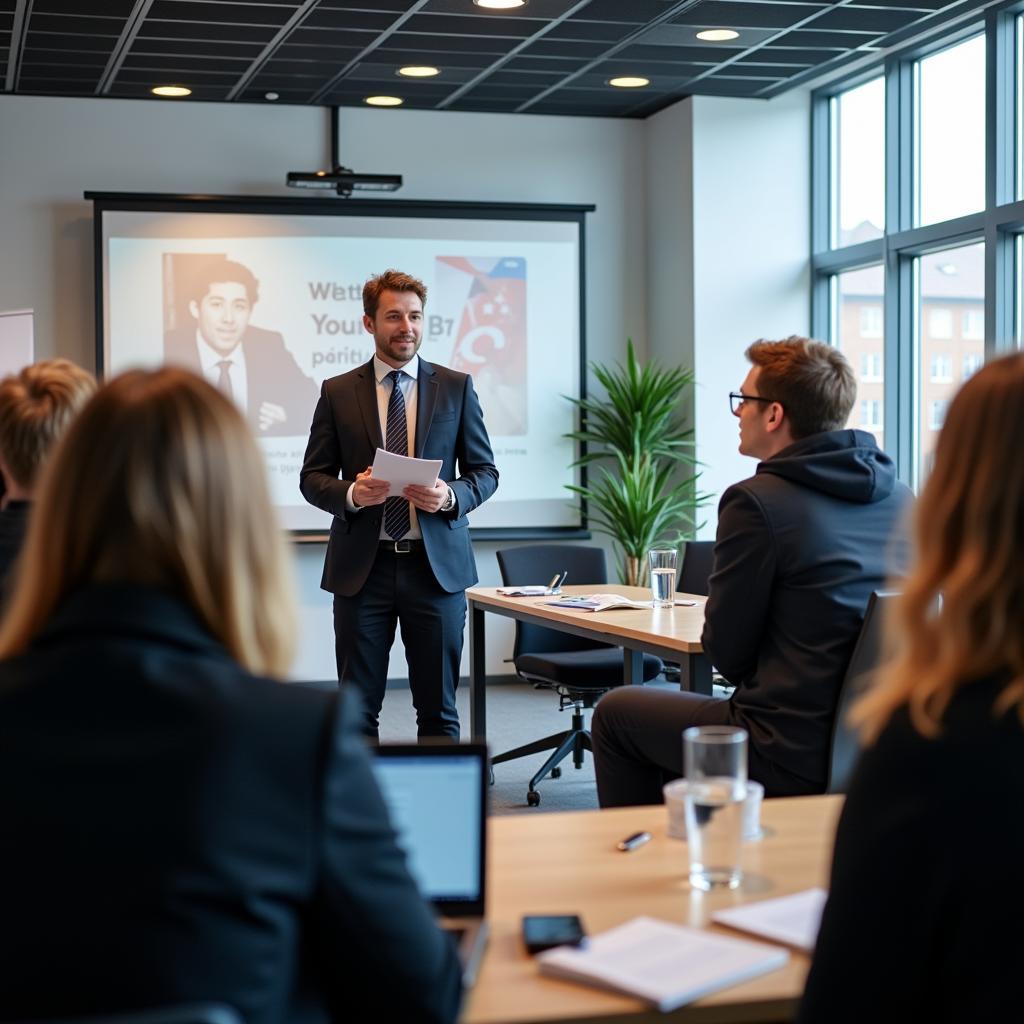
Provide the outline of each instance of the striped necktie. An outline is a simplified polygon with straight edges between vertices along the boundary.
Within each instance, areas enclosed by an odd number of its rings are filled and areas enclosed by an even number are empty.
[[[392,381],[392,388],[387,411],[385,446],[387,451],[404,456],[409,455],[405,400],[399,383],[403,371],[395,370],[388,374]],[[394,541],[400,540],[409,532],[411,524],[410,505],[407,499],[400,497],[388,497],[385,502],[384,521],[385,533]]]

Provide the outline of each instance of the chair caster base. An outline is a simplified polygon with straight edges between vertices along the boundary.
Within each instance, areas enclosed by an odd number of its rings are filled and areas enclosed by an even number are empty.
[[[527,795],[527,804],[531,807],[537,807],[540,803],[540,793],[534,790],[530,790]]]

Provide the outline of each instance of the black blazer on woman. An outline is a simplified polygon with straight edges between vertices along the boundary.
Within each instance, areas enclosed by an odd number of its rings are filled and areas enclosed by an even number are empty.
[[[861,757],[838,825],[830,891],[799,1017],[801,1024],[861,1024],[865,1022],[971,1023],[1021,1021],[1021,966],[1024,961],[1024,889],[1019,882],[1024,853],[1024,729],[1016,709],[997,716],[993,706],[1005,680],[972,682],[959,690],[946,711],[939,736],[927,739],[912,727],[906,708],[896,713],[876,741]]]
[[[0,1020],[88,1013],[197,1000],[220,1000],[237,1007],[248,1024],[367,1020],[452,1021],[461,997],[459,967],[452,945],[420,898],[397,846],[359,734],[355,698],[253,677],[240,669],[183,604],[153,589],[114,585],[88,588],[69,599],[26,654],[0,664]]]

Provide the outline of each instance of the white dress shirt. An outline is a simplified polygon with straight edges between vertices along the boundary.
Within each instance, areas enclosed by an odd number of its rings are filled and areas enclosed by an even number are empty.
[[[411,457],[415,452],[415,441],[419,359],[417,354],[401,369],[399,380],[405,404],[408,444],[408,450],[405,454]],[[393,386],[389,375],[396,369],[374,355],[373,360],[373,369],[376,382],[376,395],[382,439],[386,439],[387,413]],[[422,535],[418,523],[417,509],[410,501],[410,529],[403,539],[421,539]],[[359,511],[352,498],[351,486],[346,496],[346,506],[350,512]],[[379,539],[390,540],[384,528],[383,519]]]

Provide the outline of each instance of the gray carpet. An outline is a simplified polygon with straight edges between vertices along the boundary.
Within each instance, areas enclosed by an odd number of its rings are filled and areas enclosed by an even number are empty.
[[[534,755],[494,766],[495,783],[491,788],[491,811],[495,814],[532,813],[594,809],[598,807],[592,756],[587,752],[582,769],[574,769],[571,756],[562,762],[562,776],[557,779],[546,778],[537,785],[542,801],[537,808],[528,807],[526,800],[529,779],[546,760],[547,754]],[[547,690],[536,690],[527,684],[501,683],[487,688],[487,737],[492,756],[566,729],[571,725],[571,708],[559,713],[557,695]],[[416,736],[415,717],[408,689],[388,689],[380,721],[381,741],[414,741]],[[458,689],[457,700],[464,739],[469,734],[469,689],[465,684]],[[678,689],[675,683],[655,682],[646,685]],[[588,729],[592,712],[585,711]]]
[[[571,756],[562,763],[562,776],[557,779],[547,778],[537,785],[542,800],[538,808],[527,807],[526,798],[529,779],[543,763],[547,755],[535,755],[498,765],[494,769],[495,783],[491,788],[491,811],[496,814],[597,809],[597,801],[592,758],[588,752],[582,769],[573,768]],[[536,690],[527,684],[502,684],[487,688],[487,736],[492,755],[570,728],[572,710],[559,713],[557,696],[550,691]],[[381,741],[410,741],[416,738],[415,717],[408,690],[388,689],[380,721]],[[469,691],[466,685],[460,686],[457,696],[464,737],[468,736],[469,710]],[[592,712],[585,713],[588,726]]]

